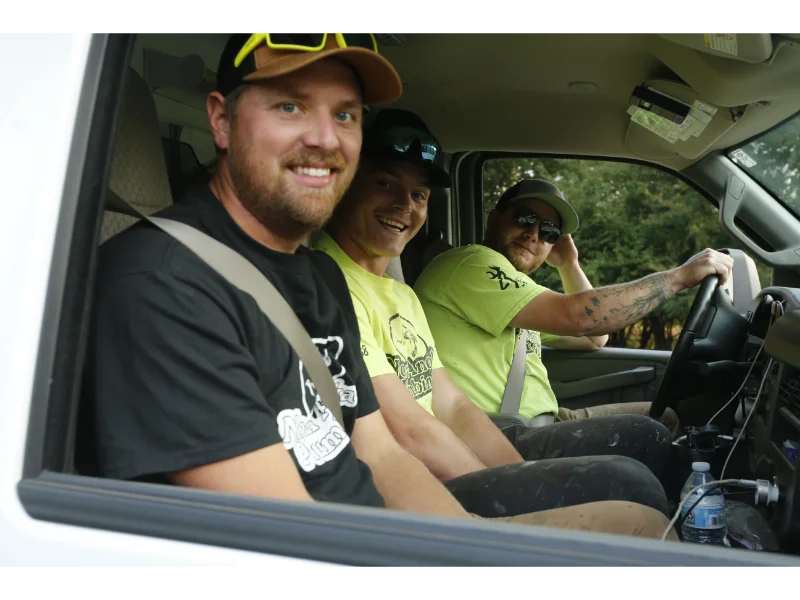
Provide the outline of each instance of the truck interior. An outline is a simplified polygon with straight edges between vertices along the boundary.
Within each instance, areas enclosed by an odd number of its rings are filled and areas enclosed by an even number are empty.
[[[787,560],[800,555],[800,490],[797,486],[796,451],[800,436],[800,34],[376,34],[380,50],[400,73],[405,91],[395,106],[417,112],[437,136],[448,156],[452,186],[431,199],[428,222],[388,273],[411,285],[429,260],[445,249],[482,241],[485,214],[495,196],[484,186],[487,161],[545,159],[615,162],[665,174],[701,195],[732,242],[726,247],[736,259],[732,280],[724,289],[711,277],[698,287],[673,349],[607,347],[590,353],[544,348],[543,358],[560,403],[573,408],[604,402],[653,401],[654,417],[670,406],[678,412],[686,434],[673,443],[672,487],[667,490],[674,507],[693,460],[709,461],[714,475],[768,481],[780,491],[777,500],[758,491],[735,496],[756,513],[759,547],[708,548],[693,544],[668,544],[570,532],[502,530],[344,507],[301,507],[202,492],[81,477],[72,464],[83,345],[94,263],[99,245],[137,221],[119,198],[148,215],[179,200],[183,189],[212,170],[215,153],[205,111],[206,96],[214,87],[216,64],[228,34],[145,34],[98,36],[96,73],[87,78],[95,101],[87,104],[94,150],[85,154],[84,172],[95,167],[94,191],[78,198],[63,268],[64,285],[52,287],[61,308],[52,325],[53,352],[39,360],[52,385],[40,388],[30,428],[42,446],[30,445],[20,494],[27,511],[36,518],[350,564],[602,564],[735,564],[737,560]],[[320,541],[344,543],[350,554],[332,550]],[[469,554],[483,544],[494,544],[497,552]]]

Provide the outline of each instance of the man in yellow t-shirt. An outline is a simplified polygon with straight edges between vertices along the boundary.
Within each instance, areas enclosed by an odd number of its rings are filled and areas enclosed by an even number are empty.
[[[507,327],[510,320],[529,302],[547,289],[516,270],[506,257],[485,246],[471,245],[449,251],[436,258],[423,273],[415,287],[449,373],[474,403],[487,413],[498,413],[521,330]],[[518,413],[529,419],[546,414],[555,415],[559,409],[557,400],[548,382],[547,371],[540,358],[543,339],[549,343],[560,336],[526,331],[526,369],[523,389]],[[452,299],[449,291],[458,288]]]
[[[650,402],[603,405],[574,410],[559,407],[540,356],[542,342],[555,347],[586,350],[601,348],[607,342],[607,334],[634,323],[684,289],[695,286],[708,275],[717,274],[724,285],[733,264],[730,256],[708,249],[679,267],[632,282],[594,289],[579,266],[577,250],[571,235],[578,227],[578,216],[556,185],[542,180],[529,179],[520,181],[505,192],[489,215],[484,243],[452,249],[434,258],[423,271],[414,286],[449,373],[475,404],[488,413],[500,413],[515,350],[521,334],[527,337],[525,378],[517,413],[541,423],[580,420],[592,427],[598,418],[620,415],[649,415]],[[535,283],[530,277],[545,261],[559,270],[566,294],[557,293]],[[668,408],[660,419],[674,438],[679,432],[679,421],[673,409]],[[602,446],[617,435],[609,430],[608,436],[600,431],[598,439]]]
[[[612,450],[613,456],[586,456],[574,451],[574,427],[569,426],[553,435],[545,433],[520,451],[456,385],[443,365],[420,302],[410,287],[385,275],[390,260],[399,255],[425,222],[431,187],[449,185],[449,177],[440,164],[438,143],[415,114],[385,108],[365,130],[361,164],[351,186],[325,230],[312,239],[311,248],[325,252],[336,261],[345,276],[359,323],[361,350],[387,424],[397,440],[441,480],[468,511],[487,516],[533,512],[589,502],[617,499],[641,503],[666,513],[666,497],[654,471],[661,470],[670,450],[666,430],[658,447],[642,449],[621,443]],[[623,418],[615,420],[621,427]]]

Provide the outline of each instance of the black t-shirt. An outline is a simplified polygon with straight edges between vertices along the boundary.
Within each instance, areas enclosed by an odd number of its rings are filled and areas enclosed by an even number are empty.
[[[367,465],[356,458],[350,438],[356,419],[378,410],[378,403],[360,352],[358,325],[344,276],[330,256],[301,247],[295,255],[271,251],[243,233],[206,185],[192,189],[180,202],[161,212],[160,216],[190,224],[243,255],[267,276],[293,308],[327,362],[339,390],[345,428],[341,428],[318,397],[305,369],[283,336],[262,313],[253,298],[227,282],[179,242],[147,222],[139,223],[105,243],[100,252],[80,415],[76,462],[78,469],[88,475],[167,483],[166,473],[220,461],[280,442],[288,449],[311,496],[320,501],[384,506]]]

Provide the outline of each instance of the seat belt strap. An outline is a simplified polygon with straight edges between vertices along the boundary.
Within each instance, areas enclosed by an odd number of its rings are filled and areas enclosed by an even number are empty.
[[[527,330],[520,328],[520,336],[516,348],[509,373],[501,405],[500,412],[504,414],[519,415],[519,412],[526,368],[526,350]]]
[[[261,310],[286,339],[305,367],[324,405],[344,429],[339,393],[332,376],[319,351],[294,311],[275,287],[251,262],[227,246],[193,227],[177,221],[144,215],[112,191],[108,190],[111,200],[108,205],[116,209],[120,202],[129,210],[121,211],[146,220],[182,243],[231,284],[253,297]]]

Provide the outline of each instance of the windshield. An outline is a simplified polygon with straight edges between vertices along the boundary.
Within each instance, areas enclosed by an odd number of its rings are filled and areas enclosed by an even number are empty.
[[[800,217],[800,195],[797,190],[800,183],[800,113],[789,120],[745,145],[728,151],[728,156],[787,206],[796,216]]]

